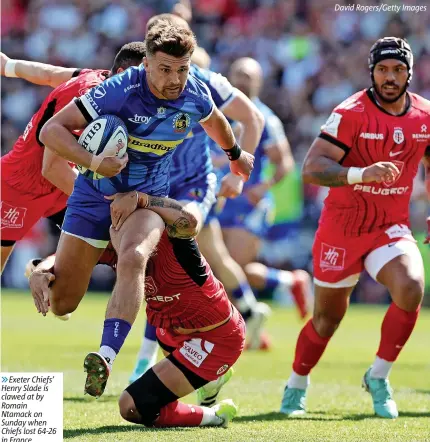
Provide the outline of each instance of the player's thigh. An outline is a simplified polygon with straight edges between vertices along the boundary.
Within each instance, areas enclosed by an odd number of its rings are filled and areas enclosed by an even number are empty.
[[[334,323],[339,322],[343,317],[349,305],[349,298],[355,286],[334,288],[335,287],[323,287],[315,284],[314,289],[314,310],[313,317],[317,320],[321,317],[325,318],[325,319]]]
[[[225,243],[230,254],[235,261],[243,267],[256,259],[260,246],[260,239],[250,232],[243,228],[222,228]]]
[[[1,273],[2,273],[9,257],[12,252],[15,245],[15,244],[4,246],[3,243],[7,243],[8,244],[12,243],[12,241],[7,242],[5,241],[3,242],[2,240],[1,251]]]
[[[371,276],[380,283],[387,287],[393,300],[399,307],[409,311],[415,310],[421,302],[424,294],[424,267],[421,254],[415,242],[405,239],[396,242],[392,242],[377,248],[368,255],[365,261],[365,266]]]
[[[165,226],[163,221],[159,215],[149,210],[139,209],[132,213],[117,232],[111,227],[110,232],[112,243],[118,254],[118,265],[121,265],[121,260],[127,255],[146,255],[147,258],[159,241]]]
[[[66,302],[67,304],[77,306],[87,290],[93,269],[102,253],[104,249],[94,247],[82,239],[62,232],[57,248],[56,257],[54,267],[55,281],[52,286],[51,290],[53,303]]]
[[[187,395],[195,390],[195,387],[193,387],[181,369],[176,366],[169,358],[164,358],[153,366],[153,371],[164,385],[172,392],[178,397],[182,397]]]

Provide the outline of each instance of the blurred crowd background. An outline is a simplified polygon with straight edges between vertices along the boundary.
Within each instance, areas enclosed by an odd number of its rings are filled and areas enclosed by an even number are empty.
[[[413,48],[415,60],[413,80],[410,89],[430,99],[430,4],[424,13],[355,12],[335,12],[335,6],[355,3],[327,0],[180,0],[3,0],[1,20],[2,51],[10,57],[28,59],[65,66],[96,68],[110,68],[115,54],[124,43],[143,39],[146,22],[152,15],[173,10],[188,18],[201,46],[206,49],[211,58],[211,69],[225,74],[232,61],[239,57],[250,56],[258,60],[263,68],[265,79],[261,99],[273,109],[283,122],[297,165],[297,172],[286,178],[274,193],[277,204],[275,224],[261,252],[261,260],[280,268],[310,268],[310,250],[326,190],[312,186],[303,187],[300,181],[300,167],[307,150],[334,106],[356,91],[370,86],[367,58],[370,46],[379,36],[390,35],[407,38]],[[2,155],[10,149],[35,111],[49,92],[46,88],[33,86],[18,79],[5,79],[2,83],[1,145]],[[6,270],[2,285],[27,287],[21,273],[26,261],[31,257],[44,255],[55,250],[57,229],[41,221],[26,240],[19,244]],[[419,241],[423,239],[428,205],[423,187],[422,170],[416,182],[411,210],[413,228]],[[354,296],[359,302],[386,302],[388,298],[385,291],[364,274]],[[113,277],[103,268],[93,278],[93,288],[110,289]],[[387,0],[386,4],[428,4],[426,0],[394,2]],[[422,247],[423,254],[429,268],[429,248]],[[376,5],[382,2],[376,1],[359,1],[361,5]]]

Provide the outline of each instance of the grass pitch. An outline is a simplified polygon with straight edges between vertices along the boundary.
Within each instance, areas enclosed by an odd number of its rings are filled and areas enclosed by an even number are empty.
[[[107,295],[88,294],[69,322],[63,323],[51,317],[44,318],[36,313],[30,293],[2,291],[2,371],[64,371],[64,440],[72,442],[161,441],[189,442],[222,441],[358,441],[430,441],[430,309],[423,310],[415,331],[392,371],[391,379],[401,417],[394,421],[382,420],[374,417],[370,396],[360,388],[361,378],[373,359],[379,340],[379,331],[385,307],[352,307],[312,376],[312,383],[308,395],[308,416],[294,420],[286,419],[278,412],[284,384],[290,372],[296,338],[301,326],[293,310],[276,309],[267,325],[273,341],[273,349],[269,352],[245,352],[236,365],[236,374],[221,394],[222,398],[231,397],[240,407],[239,415],[227,430],[215,428],[195,429],[151,429],[129,424],[122,420],[117,409],[117,398],[127,383],[128,376],[133,367],[143,328],[143,312],[134,326],[124,347],[116,360],[106,392],[99,400],[83,395],[85,376],[82,366],[85,355],[90,351],[98,351],[107,300]],[[191,403],[195,397],[189,396],[186,401]]]

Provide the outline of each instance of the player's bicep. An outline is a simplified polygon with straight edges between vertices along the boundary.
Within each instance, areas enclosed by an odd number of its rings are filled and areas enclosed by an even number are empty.
[[[228,118],[235,121],[243,123],[254,120],[255,121],[261,122],[261,125],[264,125],[264,117],[251,100],[238,90],[237,91],[232,100],[226,104],[221,108],[223,114]]]
[[[88,122],[83,114],[79,108],[76,104],[75,100],[73,100],[50,119],[46,124],[47,127],[50,124],[58,124],[66,128],[71,131],[85,128],[88,124]]]
[[[341,163],[345,156],[345,150],[340,147],[332,142],[320,137],[315,139],[306,155],[304,162],[304,165],[310,164],[316,161],[322,157],[330,159],[338,163]]]

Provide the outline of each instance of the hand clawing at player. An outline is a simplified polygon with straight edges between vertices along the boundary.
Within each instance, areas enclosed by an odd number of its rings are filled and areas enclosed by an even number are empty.
[[[428,217],[427,220],[427,235],[424,241],[424,244],[430,244],[430,217]]]
[[[365,168],[362,175],[363,183],[368,183],[377,182],[377,183],[394,181],[400,172],[396,165],[391,162],[379,162]]]
[[[127,164],[128,160],[128,155],[126,154],[121,158],[114,156],[107,156],[103,158],[100,164],[97,169],[97,173],[105,177],[109,178],[114,176],[120,173],[124,169]]]
[[[244,183],[242,177],[231,173],[229,173],[222,178],[220,189],[217,196],[219,197],[234,198],[241,194],[243,189],[243,185]]]
[[[245,182],[248,180],[254,166],[254,156],[247,152],[242,150],[240,157],[236,160],[230,162],[230,169],[233,174],[237,175],[242,177]]]
[[[34,302],[34,303],[39,314],[41,312],[44,317],[49,310],[49,283],[55,280],[55,275],[48,270],[34,270],[29,279],[29,283]]]
[[[136,191],[124,193],[119,193],[109,196],[105,196],[105,199],[113,201],[110,206],[110,210],[112,222],[112,227],[118,231],[121,227],[127,218],[137,209],[138,205],[138,195]]]

